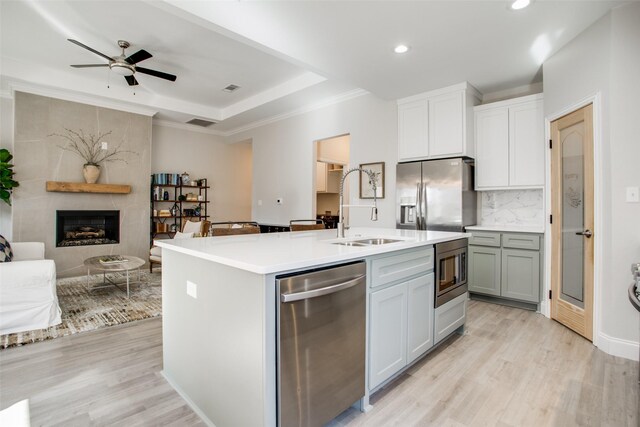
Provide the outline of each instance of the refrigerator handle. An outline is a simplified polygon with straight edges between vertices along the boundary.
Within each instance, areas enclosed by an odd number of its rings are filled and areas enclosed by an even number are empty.
[[[423,191],[424,195],[423,200],[424,205],[423,218],[422,223],[423,221],[423,230],[427,230],[428,209],[427,189],[427,185],[423,183]]]
[[[415,210],[416,208],[415,219],[416,217],[415,224],[416,230],[420,230],[421,228],[421,184],[419,181],[416,185],[416,199]]]

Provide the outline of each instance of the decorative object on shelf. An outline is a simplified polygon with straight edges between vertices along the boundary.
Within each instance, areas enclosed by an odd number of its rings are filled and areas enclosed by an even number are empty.
[[[183,208],[183,216],[188,217],[193,217],[197,216],[194,210],[194,209],[189,208],[185,208],[184,210]]]
[[[171,215],[171,214],[170,210],[165,209],[161,209],[158,214],[159,217],[170,217]]]
[[[137,155],[137,153],[130,151],[121,149],[121,144],[112,149],[104,148],[108,146],[106,141],[102,140],[113,132],[110,131],[96,135],[91,133],[87,134],[81,129],[77,132],[65,127],[66,134],[60,134],[54,133],[48,136],[57,136],[66,139],[68,142],[64,145],[59,146],[62,150],[70,151],[82,158],[86,162],[83,166],[83,173],[86,183],[96,183],[99,177],[101,170],[101,163],[105,162],[120,161],[127,163],[125,159],[121,157],[122,154],[129,153]]]
[[[179,208],[177,204],[175,204],[171,207],[170,211],[172,216],[177,216],[179,212]]]
[[[169,200],[169,193],[168,191],[164,191],[163,196],[163,200]]]
[[[177,232],[177,228],[178,228],[177,224],[173,223],[175,224],[171,224],[169,228],[170,230],[170,232]]]
[[[187,193],[186,196],[186,201],[197,201],[197,195],[194,193]]]
[[[201,212],[201,206],[197,205],[194,205],[192,208],[195,214],[195,216],[200,216]]]
[[[186,201],[187,197],[186,199],[186,195],[182,195],[182,194],[178,196],[178,200],[181,201]]]
[[[166,223],[157,222],[156,225],[156,232],[158,233],[162,233],[167,232],[168,227]]]
[[[181,175],[181,179],[182,185],[189,185],[190,181],[190,177],[188,173],[186,172],[185,172]]]
[[[0,198],[9,205],[11,205],[11,194],[14,188],[19,186],[19,183],[13,179],[14,173],[12,169],[14,164],[9,163],[13,157],[7,149],[0,149]]]
[[[385,179],[384,181],[385,162],[378,162],[376,163],[360,164],[360,169],[372,171],[376,178],[376,198],[381,199],[385,197],[384,188]],[[360,199],[373,199],[374,196],[370,179],[368,175],[360,172]]]
[[[206,179],[204,178],[202,179],[197,180],[197,186],[201,187],[202,186],[206,186]]]

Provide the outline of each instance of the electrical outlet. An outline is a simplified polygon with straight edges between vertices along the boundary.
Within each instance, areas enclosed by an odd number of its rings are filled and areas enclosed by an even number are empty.
[[[195,299],[197,299],[197,284],[194,283],[190,281],[187,281],[187,294]]]
[[[635,203],[640,202],[639,187],[626,187],[626,201],[631,203]]]
[[[278,198],[277,197],[276,202],[278,205],[282,205],[283,204],[283,200],[282,198]]]
[[[104,140],[101,144],[101,149],[104,150],[108,150],[108,142],[104,142]]]

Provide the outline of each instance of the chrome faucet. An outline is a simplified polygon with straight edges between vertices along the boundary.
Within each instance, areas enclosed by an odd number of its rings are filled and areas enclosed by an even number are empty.
[[[371,217],[371,221],[378,221],[377,212],[377,191],[376,178],[374,172],[370,170],[361,169],[356,167],[357,168],[352,168],[346,171],[343,175],[340,182],[339,201],[339,215],[337,227],[338,231],[338,237],[343,238],[345,237],[344,233],[345,227],[343,215],[343,207],[368,207],[372,208]],[[356,171],[360,171],[366,173],[369,177],[369,182],[373,190],[374,197],[373,201],[373,205],[343,205],[343,197],[344,183],[347,176],[351,173]]]

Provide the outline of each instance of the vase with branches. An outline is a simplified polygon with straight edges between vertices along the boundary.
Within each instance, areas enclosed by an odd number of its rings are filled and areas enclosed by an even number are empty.
[[[57,136],[67,140],[67,144],[58,146],[62,149],[71,152],[82,158],[85,162],[83,166],[83,174],[87,183],[95,183],[99,176],[102,163],[120,161],[127,163],[127,161],[121,156],[126,153],[137,154],[133,152],[121,149],[121,144],[110,149],[103,148],[103,143],[105,138],[111,135],[111,131],[96,134],[90,133],[85,134],[84,130],[75,131],[65,127],[65,134],[58,134],[55,133],[49,136]]]

